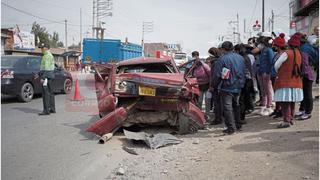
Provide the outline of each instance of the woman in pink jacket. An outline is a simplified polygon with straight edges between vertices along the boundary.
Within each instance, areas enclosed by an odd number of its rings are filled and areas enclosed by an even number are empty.
[[[192,57],[194,60],[194,62],[191,68],[190,69],[191,72],[189,72],[191,75],[197,79],[198,84],[200,92],[199,98],[198,101],[198,107],[202,109],[202,105],[204,97],[209,88],[210,76],[210,67],[205,63],[200,60],[199,56],[199,52],[195,51],[193,52],[192,53]],[[207,104],[206,105],[207,107]]]

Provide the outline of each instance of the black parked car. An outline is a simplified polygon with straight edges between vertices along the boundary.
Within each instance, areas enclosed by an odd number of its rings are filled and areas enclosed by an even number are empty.
[[[24,102],[28,102],[32,100],[34,94],[40,94],[42,91],[42,89],[39,78],[34,80],[34,74],[40,72],[40,67],[41,57],[37,56],[33,56],[25,55],[21,56],[13,55],[8,55],[6,56],[1,56],[1,93],[4,94],[13,95],[17,96],[20,100]],[[54,70],[55,74],[54,87],[54,91],[57,92],[70,93],[72,86],[72,77],[70,73],[55,64],[55,68]]]

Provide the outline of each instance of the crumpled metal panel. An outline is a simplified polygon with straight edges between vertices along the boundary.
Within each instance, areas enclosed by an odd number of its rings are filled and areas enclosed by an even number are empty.
[[[178,144],[184,141],[170,134],[166,133],[150,134],[143,132],[133,132],[125,130],[124,129],[124,133],[127,139],[136,140],[140,140],[145,142],[151,149],[155,149],[169,145]]]
[[[121,126],[123,121],[125,120],[127,116],[127,112],[125,108],[121,107],[113,111],[108,114],[99,120],[95,122],[87,129],[85,130],[88,132],[92,132],[98,135],[103,136],[103,135],[111,132],[116,128],[117,128]]]

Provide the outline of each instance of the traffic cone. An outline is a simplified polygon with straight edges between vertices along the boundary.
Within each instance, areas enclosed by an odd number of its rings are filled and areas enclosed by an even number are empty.
[[[70,100],[76,101],[80,101],[84,99],[83,98],[82,96],[81,98],[79,85],[78,78],[75,83],[75,91],[74,98]]]

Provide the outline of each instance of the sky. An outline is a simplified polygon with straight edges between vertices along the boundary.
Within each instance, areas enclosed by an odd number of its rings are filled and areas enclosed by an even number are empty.
[[[140,44],[142,37],[142,27],[143,21],[153,21],[154,26],[153,31],[145,35],[144,42],[148,42],[181,43],[184,52],[190,53],[194,50],[198,50],[202,56],[206,56],[209,48],[217,45],[219,37],[224,36],[224,40],[233,40],[232,32],[233,26],[228,23],[237,20],[237,12],[239,15],[239,30],[243,43],[249,37],[249,33],[244,33],[244,18],[246,22],[246,32],[252,31],[252,26],[257,19],[261,24],[262,0],[154,0],[113,0],[112,17],[107,17],[102,19],[105,23],[106,33],[104,37],[114,39],[121,39],[123,42],[127,36],[129,42]],[[68,23],[68,31],[67,36],[69,45],[80,42],[80,8],[82,11],[82,37],[92,38],[92,0],[1,0],[1,2],[28,13],[29,15],[19,12],[1,4],[1,27],[14,27],[17,23],[22,31],[31,31],[32,23],[36,21],[50,32],[57,31],[62,42],[65,43],[65,31],[64,20],[66,19]],[[268,20],[271,16],[271,10],[273,10],[275,15],[274,30],[283,32],[289,34],[289,0],[265,0],[265,29],[268,30]]]

